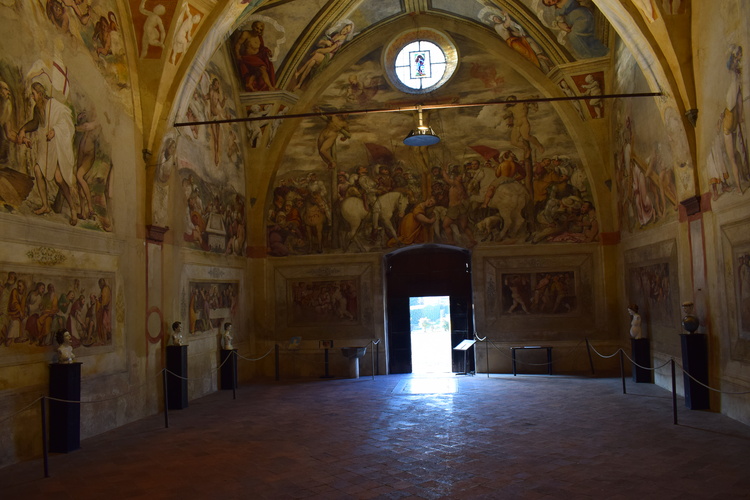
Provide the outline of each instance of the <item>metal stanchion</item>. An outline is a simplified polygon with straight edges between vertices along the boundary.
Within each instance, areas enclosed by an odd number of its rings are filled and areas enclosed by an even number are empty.
[[[163,400],[164,406],[165,428],[169,428],[168,405],[167,370],[163,368],[163,388],[164,386],[163,394],[164,402]]]
[[[623,394],[626,394],[626,384],[625,380],[624,363],[624,355],[622,349],[619,350],[620,367],[622,382]]]
[[[236,389],[238,384],[237,379],[237,368],[238,364],[237,355],[237,351],[233,350],[231,356],[232,354],[232,361],[234,364],[232,374],[233,372],[233,400],[236,400]]]
[[[678,425],[677,406],[676,386],[675,369],[675,362],[673,358],[670,361],[671,366],[672,388],[673,417],[673,421],[674,425]]]
[[[279,368],[280,352],[279,345],[275,343],[275,380],[278,381],[280,380],[280,366]]]
[[[371,350],[371,361],[372,369],[371,373],[373,382],[375,379],[375,354],[374,349],[375,351],[377,343],[376,345],[373,341],[370,342]]]
[[[43,396],[40,401],[41,403],[41,410],[42,432],[43,455],[44,477],[47,478],[49,477],[48,449],[47,434],[46,402],[46,397]]]
[[[593,362],[593,358],[592,358],[590,345],[588,339],[586,338],[585,340],[591,371],[592,374],[595,374],[594,366]]]
[[[488,378],[490,378],[489,357],[489,343],[487,340],[487,334],[485,337],[486,363],[487,375]]]

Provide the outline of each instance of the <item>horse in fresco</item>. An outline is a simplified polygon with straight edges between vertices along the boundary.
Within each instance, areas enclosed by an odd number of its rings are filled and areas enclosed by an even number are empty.
[[[497,235],[497,241],[502,241],[506,236],[511,237],[519,236],[519,231],[524,227],[525,223],[523,212],[530,198],[528,191],[521,183],[515,181],[499,185],[496,189],[491,199],[488,204],[488,208],[496,209],[503,222],[502,227]]]
[[[378,197],[370,210],[365,209],[362,199],[355,197],[348,197],[341,202],[341,215],[349,226],[349,231],[344,235],[342,248],[346,253],[353,241],[359,247],[360,251],[366,251],[360,239],[358,233],[364,220],[368,215],[372,215],[373,231],[377,231],[378,225],[382,225],[387,235],[399,241],[397,232],[393,225],[392,218],[396,212],[400,218],[404,216],[409,202],[407,195],[397,191],[391,191]]]

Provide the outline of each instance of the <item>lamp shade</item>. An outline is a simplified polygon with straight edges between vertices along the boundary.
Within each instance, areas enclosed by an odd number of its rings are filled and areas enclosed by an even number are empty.
[[[406,146],[428,146],[436,144],[440,142],[440,138],[434,132],[431,127],[421,127],[411,131],[403,141]]]

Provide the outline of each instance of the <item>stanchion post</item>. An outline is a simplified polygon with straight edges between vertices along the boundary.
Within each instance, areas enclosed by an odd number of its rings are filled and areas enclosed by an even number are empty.
[[[678,425],[677,406],[676,386],[675,369],[675,362],[673,358],[670,361],[671,366],[672,388],[673,417],[673,421],[674,425]]]
[[[371,373],[373,382],[375,379],[375,355],[374,351],[376,347],[377,343],[376,345],[371,339],[370,345],[371,349],[371,361],[372,369]]]
[[[278,381],[280,380],[280,369],[279,364],[280,356],[280,352],[279,343],[275,344],[275,380]]]
[[[626,384],[625,380],[624,363],[624,358],[623,351],[621,348],[619,351],[620,367],[622,383],[623,394],[626,394]]]
[[[489,359],[489,343],[487,339],[487,334],[485,337],[485,341],[486,361],[487,377],[490,378]]]
[[[163,395],[165,428],[169,428],[168,405],[168,395],[167,370],[163,368]]]
[[[40,401],[41,403],[41,412],[42,434],[43,455],[44,477],[47,478],[49,477],[48,444],[47,439],[47,428],[46,405],[46,397],[43,396]]]
[[[592,375],[595,374],[594,366],[593,362],[593,358],[592,358],[590,345],[588,340],[586,337],[585,342],[586,340],[586,345],[588,356],[590,366]]]
[[[237,377],[237,363],[238,363],[236,350],[233,350],[231,354],[232,356],[232,362],[234,363],[233,372],[233,400],[237,400],[236,399]]]

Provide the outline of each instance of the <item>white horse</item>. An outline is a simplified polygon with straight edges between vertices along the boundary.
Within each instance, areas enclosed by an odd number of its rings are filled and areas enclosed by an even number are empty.
[[[349,230],[345,235],[342,247],[346,252],[353,241],[361,251],[366,251],[358,236],[362,221],[370,214],[372,218],[373,230],[377,230],[378,225],[382,225],[388,235],[398,240],[398,235],[391,220],[395,212],[399,217],[403,217],[409,202],[407,196],[400,192],[392,191],[379,196],[369,211],[365,209],[362,199],[355,197],[346,198],[341,204],[341,213],[349,226]]]
[[[503,219],[503,226],[496,241],[502,241],[507,236],[512,237],[516,236],[524,225],[525,219],[523,215],[523,211],[530,197],[528,192],[524,186],[518,182],[513,181],[504,184],[498,185],[487,207],[498,210],[498,215]]]

